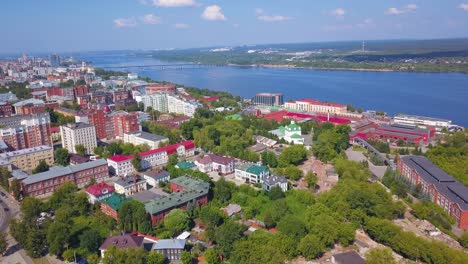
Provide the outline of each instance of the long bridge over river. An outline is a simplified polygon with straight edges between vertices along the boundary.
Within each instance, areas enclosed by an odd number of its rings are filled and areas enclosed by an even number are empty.
[[[176,64],[159,64],[137,65],[133,65],[111,66],[104,66],[101,68],[110,69],[122,69],[137,68],[142,69],[147,68],[151,68],[151,70],[180,70],[187,69],[208,68],[223,67],[226,65],[220,64],[204,64],[184,63],[180,63]]]

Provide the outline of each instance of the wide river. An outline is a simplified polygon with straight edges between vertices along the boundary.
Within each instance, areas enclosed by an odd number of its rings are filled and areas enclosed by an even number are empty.
[[[151,67],[147,68],[134,68],[112,69],[137,73],[141,76],[148,77],[158,81],[167,81],[188,86],[224,91],[249,99],[259,92],[280,92],[284,94],[285,99],[315,98],[320,100],[348,104],[365,109],[385,111],[391,115],[402,113],[435,117],[450,119],[456,124],[468,127],[468,74],[448,73],[418,73],[384,72],[332,71],[297,69],[283,69],[240,67],[207,67],[184,69],[161,69],[161,67]],[[104,68],[118,66],[169,64],[152,58],[128,56],[125,52],[74,53],[76,58],[83,59],[90,62],[95,66]]]

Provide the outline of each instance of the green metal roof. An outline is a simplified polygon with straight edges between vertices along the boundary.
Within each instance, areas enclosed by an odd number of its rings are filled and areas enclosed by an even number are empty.
[[[268,168],[264,166],[253,165],[248,168],[247,169],[246,171],[253,174],[259,175],[264,172],[269,170],[268,169]]]
[[[303,138],[298,134],[294,134],[290,137],[293,138],[298,139],[299,138]]]
[[[193,162],[181,161],[176,164],[177,167],[181,169],[190,169],[194,167],[196,167],[196,166]]]
[[[120,194],[113,193],[111,196],[105,199],[101,200],[101,203],[107,204],[108,205],[113,209],[117,211],[120,210],[121,207],[123,203],[128,201],[132,200],[131,198],[127,198],[123,195],[118,195]]]
[[[298,124],[292,123],[290,125],[286,126],[286,129],[292,131],[297,131],[301,130],[300,126],[296,125]]]
[[[209,188],[209,183],[205,182],[201,180],[191,178],[186,176],[182,176],[174,179],[171,179],[170,182],[179,185],[183,186],[185,190],[181,192],[177,192],[173,193],[168,196],[156,199],[149,202],[145,204],[145,208],[148,213],[152,214],[156,214],[169,209],[172,209],[189,202],[195,200],[200,197],[208,194]]]

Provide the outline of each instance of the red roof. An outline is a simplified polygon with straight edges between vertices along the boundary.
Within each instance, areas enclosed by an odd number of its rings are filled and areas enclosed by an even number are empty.
[[[56,127],[51,127],[50,130],[51,134],[52,133],[60,132],[60,126],[54,126]]]
[[[139,156],[143,158],[143,157],[151,155],[162,152],[167,152],[167,156],[177,152],[177,148],[181,147],[179,146],[184,146],[186,150],[195,148],[195,145],[193,141],[189,140],[190,141],[185,141],[178,143],[155,149],[140,153]],[[121,155],[116,155],[108,159],[118,163],[120,162],[127,161],[133,159],[133,155],[127,155],[129,156]]]
[[[104,182],[100,182],[91,186],[86,189],[86,192],[91,194],[95,196],[99,196],[105,194],[112,193],[115,191],[114,187],[109,185]]]
[[[209,102],[218,100],[220,98],[217,96],[211,96],[207,97],[204,97],[199,100]]]
[[[275,121],[280,122],[284,119],[292,119],[296,120],[309,119],[315,120],[321,122],[327,122],[327,121],[334,124],[350,124],[351,122],[349,119],[333,117],[328,118],[327,116],[321,115],[315,115],[300,113],[290,112],[283,110],[280,111],[271,113],[263,116],[267,119],[270,120],[277,120]]]

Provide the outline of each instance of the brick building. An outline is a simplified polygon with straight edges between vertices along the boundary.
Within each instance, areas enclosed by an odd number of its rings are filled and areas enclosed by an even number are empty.
[[[12,115],[13,113],[13,105],[9,103],[5,102],[0,102],[0,117],[8,117]]]
[[[0,153],[0,160],[6,161],[17,168],[25,171],[30,172],[38,166],[40,161],[43,160],[50,166],[54,163],[54,152],[52,146],[40,146],[36,147],[30,148],[25,149],[12,151],[10,152]]]
[[[89,113],[88,116],[89,123],[94,126],[96,130],[96,134],[97,138],[101,139],[105,139],[107,138],[106,127],[106,118],[103,110],[94,110]]]
[[[108,138],[117,138],[122,139],[125,133],[136,131],[139,131],[138,117],[138,113],[128,113],[124,111],[119,111],[110,115],[111,120],[106,121],[109,122],[113,122],[113,133],[112,135],[108,134]]]
[[[411,184],[421,186],[422,192],[427,194],[433,202],[441,207],[451,216],[456,220],[458,228],[465,230],[468,230],[468,188],[443,171],[438,167],[422,156],[413,156],[401,156],[397,162],[397,168],[401,175],[407,178],[407,179]]]
[[[398,124],[378,124],[371,122],[361,122],[356,125],[354,131],[349,134],[350,141],[352,141],[357,137],[366,140],[377,140],[396,141],[401,140],[406,143],[411,143],[416,145],[423,144],[427,144],[431,141],[435,134],[435,129],[431,128],[427,129],[424,129],[413,126]]]
[[[24,196],[45,197],[52,193],[64,183],[69,182],[75,183],[79,188],[83,187],[93,179],[99,182],[107,180],[109,176],[107,164],[106,160],[102,159],[97,160],[77,165],[72,165],[65,167],[59,166],[51,167],[48,171],[32,175],[29,176],[20,180],[21,190]]]
[[[50,123],[50,116],[48,112],[26,115],[19,115],[2,118],[0,120],[0,140],[3,140],[11,150],[20,150],[20,149],[36,147],[43,145],[52,146]]]
[[[118,220],[118,212],[124,202],[132,200],[131,198],[126,198],[125,195],[121,195],[114,193],[109,197],[102,200],[101,201],[101,211],[105,214],[111,217],[116,220]]]

